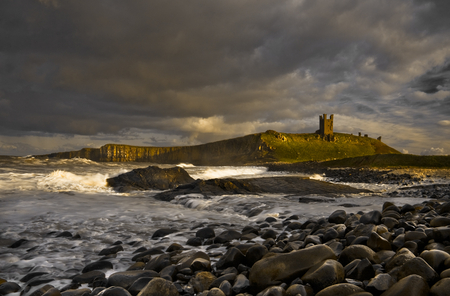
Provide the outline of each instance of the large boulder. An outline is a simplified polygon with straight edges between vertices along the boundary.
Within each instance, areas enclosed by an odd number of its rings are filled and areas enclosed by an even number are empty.
[[[251,268],[249,278],[250,284],[260,290],[268,286],[277,284],[301,276],[309,269],[318,263],[327,259],[337,259],[332,249],[325,245],[316,245],[308,248],[288,253],[274,254],[271,256],[267,255],[262,259],[256,262]]]
[[[108,186],[112,187],[119,192],[126,192],[138,190],[148,190],[152,189],[163,190],[172,189],[182,184],[190,183],[194,181],[183,168],[177,167],[164,169],[154,166],[148,166],[150,167],[136,169],[112,178],[107,179]]]

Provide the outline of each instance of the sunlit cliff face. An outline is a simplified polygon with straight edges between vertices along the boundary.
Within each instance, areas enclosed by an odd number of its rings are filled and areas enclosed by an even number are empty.
[[[299,133],[313,132],[318,129],[318,114],[335,114],[335,132],[360,133],[375,137],[381,135],[386,143],[400,150],[404,149],[417,154],[432,150],[449,154],[450,86],[450,21],[445,12],[450,9],[445,1],[313,1],[234,1],[220,2],[198,1],[162,3],[135,1],[87,2],[50,0],[44,1],[26,0],[22,1],[1,1],[0,6],[0,101],[0,154],[36,154],[116,143],[164,146],[198,144],[272,129],[284,132]]]

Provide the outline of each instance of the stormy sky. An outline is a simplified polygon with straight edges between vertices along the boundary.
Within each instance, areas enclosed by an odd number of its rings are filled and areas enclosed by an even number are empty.
[[[0,5],[0,155],[24,155],[76,150],[85,147],[98,147],[107,143],[154,146],[194,145],[269,130],[292,133],[309,133],[318,130],[318,116],[323,113],[335,114],[334,132],[369,134],[373,139],[381,135],[384,142],[402,152],[417,154],[450,154],[450,1],[314,0],[301,1],[229,0],[225,1],[193,0],[172,1],[60,0],[1,0]]]

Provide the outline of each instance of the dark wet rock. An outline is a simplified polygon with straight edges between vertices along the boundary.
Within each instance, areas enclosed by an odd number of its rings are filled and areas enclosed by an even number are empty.
[[[254,246],[250,247],[247,251],[246,256],[246,260],[248,264],[250,267],[254,265],[253,264],[259,260],[265,255],[268,253],[268,249],[264,246],[263,245],[255,244]]]
[[[400,213],[396,211],[391,211],[389,210],[382,213],[382,215],[383,218],[392,218],[398,220],[402,218],[402,217]]]
[[[338,184],[334,184],[302,177],[295,177],[289,176],[287,177],[255,178],[243,179],[235,179],[229,178],[221,179],[197,180],[189,184],[179,186],[172,190],[156,194],[155,198],[160,200],[169,201],[180,195],[193,194],[193,193],[202,194],[205,196],[218,196],[230,194],[252,194],[271,193],[298,194],[303,196],[311,194],[330,195],[349,193],[371,192],[370,190],[358,189],[349,186]],[[320,202],[334,201],[333,199],[321,198]]]
[[[219,288],[225,295],[226,296],[231,296],[232,294],[232,286],[230,282],[226,280],[220,284]]]
[[[285,294],[285,289],[279,286],[273,286],[265,289],[261,292],[256,295],[257,296],[284,296]]]
[[[91,272],[89,271],[98,270],[106,270],[113,269],[113,265],[111,262],[104,260],[100,261],[97,261],[90,263],[83,268],[82,273]]]
[[[233,240],[238,239],[241,237],[241,233],[238,232],[234,230],[226,230],[214,238],[214,243],[218,243],[221,244],[225,243],[230,242]]]
[[[450,254],[444,251],[438,250],[424,250],[420,255],[420,257],[424,259],[436,272],[440,272],[444,270],[446,267],[446,263],[445,265],[446,260],[450,260]]]
[[[62,232],[56,236],[57,238],[62,237],[68,238],[72,238],[72,233],[71,233],[68,231],[64,231]]]
[[[430,290],[430,295],[433,296],[445,296],[449,295],[450,291],[450,278],[443,278],[432,286]]]
[[[331,223],[341,224],[345,222],[347,218],[347,214],[346,211],[342,210],[336,210],[328,217],[328,221]]]
[[[233,282],[236,278],[236,274],[234,273],[227,273],[229,274],[225,274],[217,278],[210,284],[209,289],[214,288],[218,288],[222,282],[226,281]]]
[[[8,248],[17,248],[21,246],[27,242],[29,241],[26,239],[21,239],[8,246]]]
[[[82,289],[77,289],[67,290],[61,293],[62,296],[82,296],[86,294],[84,293],[90,294],[91,290],[88,288],[80,288]]]
[[[334,252],[327,245],[317,245],[307,248],[289,253],[279,254],[275,254],[271,256],[267,256],[255,263],[251,269],[249,278],[251,285],[259,288],[263,288],[272,285],[300,276],[313,266],[322,261],[328,259],[336,259]]]
[[[0,295],[6,295],[8,294],[17,292],[21,290],[21,288],[17,283],[13,282],[6,282],[0,285]]]
[[[405,233],[405,241],[413,241],[417,240],[428,241],[428,238],[425,232],[419,231],[409,231]]]
[[[341,253],[344,248],[344,247],[342,243],[337,241],[333,241],[333,242],[327,244],[333,251],[336,256],[339,257]]]
[[[263,239],[267,239],[269,238],[276,239],[277,237],[277,232],[275,230],[271,229],[266,229],[268,230],[263,231],[261,235],[262,240]]]
[[[105,278],[105,273],[102,272],[98,270],[94,270],[75,276],[72,280],[72,281],[80,284],[91,283],[96,279],[99,278]]]
[[[43,296],[61,296],[61,292],[57,289],[53,287],[49,289],[43,294],[41,295]]]
[[[322,243],[320,236],[316,235],[308,235],[307,237],[306,235],[305,242],[304,240],[305,245],[312,243],[312,244],[317,245]]]
[[[352,240],[350,235],[349,237],[348,235],[347,240],[349,243],[351,240],[351,245],[367,245],[369,238],[368,236],[360,236],[353,239]]]
[[[248,225],[249,226],[245,226],[242,230],[243,231],[241,231],[243,235],[250,233],[254,233],[253,234],[259,235],[259,231],[260,229],[256,227]]]
[[[405,243],[405,234],[401,234],[399,235],[392,241],[392,245],[397,249],[399,249],[403,248],[403,247]]]
[[[184,250],[184,247],[181,245],[177,243],[172,243],[166,250],[166,252],[171,252],[180,250]]]
[[[108,186],[112,187],[119,192],[128,192],[138,190],[148,190],[152,189],[163,190],[172,189],[182,184],[187,184],[194,181],[183,168],[178,167],[163,169],[156,166],[150,166],[146,168],[135,169],[130,172],[122,174],[116,177],[107,179]]]
[[[328,259],[315,265],[308,270],[301,278],[302,281],[311,285],[315,291],[319,291],[331,285],[343,282],[345,275],[343,266],[337,261],[332,259]]]
[[[383,273],[377,275],[369,281],[365,289],[375,295],[378,295],[389,289],[390,287],[394,285],[395,281],[394,280],[389,274]]]
[[[190,269],[194,271],[194,272],[199,271],[210,271],[211,269],[211,264],[210,260],[207,260],[203,258],[196,258],[192,263],[190,267]]]
[[[390,229],[394,228],[395,227],[399,224],[399,221],[397,219],[390,217],[385,217],[381,219],[381,222],[385,225]]]
[[[34,278],[31,280],[27,282],[27,286],[31,287],[40,285],[54,281],[54,278],[49,276],[44,276],[42,277],[38,277]]]
[[[375,276],[375,271],[372,265],[368,259],[366,258],[362,258],[364,259],[356,259],[352,261],[352,262],[345,266],[345,274],[347,278],[355,279],[361,281],[368,280]]]
[[[204,291],[208,289],[213,282],[217,279],[211,272],[205,272],[200,272],[195,275],[196,276],[192,278],[189,283],[191,284],[196,294]]]
[[[286,296],[296,296],[298,295],[303,296],[307,296],[307,292],[304,285],[298,284],[292,284],[286,291]]]
[[[128,291],[121,287],[110,287],[103,290],[103,291],[98,294],[98,296],[130,296],[132,295]]]
[[[332,228],[328,228],[323,235],[323,242],[326,242],[336,238],[340,235],[339,234],[336,229]]]
[[[130,287],[128,288],[128,292],[130,292],[130,294],[134,296],[138,294],[153,278],[147,277],[141,277],[132,283]]]
[[[230,267],[237,267],[240,263],[245,262],[246,257],[245,256],[240,250],[234,247],[228,249],[226,253],[222,256],[216,264],[217,269],[224,269]]]
[[[170,281],[160,278],[154,278],[144,287],[138,295],[139,296],[177,296],[180,294],[179,293],[175,285]]]
[[[160,248],[153,248],[151,249],[150,249],[141,253],[135,255],[131,260],[133,261],[137,261],[141,258],[148,256],[155,255],[163,254],[165,252]]]
[[[302,225],[302,223],[295,221],[294,222],[290,222],[287,226],[289,229],[294,230],[301,229]]]
[[[398,275],[398,279],[401,279],[413,274],[418,275],[425,279],[429,283],[433,283],[438,280],[439,276],[436,272],[422,257],[416,257],[410,260],[409,260],[402,265],[399,270]]]
[[[81,285],[82,284],[72,282],[67,285],[59,289],[62,292],[69,290],[74,290],[78,289]]]
[[[388,240],[387,240],[383,238],[375,232],[372,232],[367,242],[367,246],[376,252],[382,250],[392,250],[392,247]]]
[[[429,292],[429,287],[426,281],[418,275],[414,274],[404,278],[400,280],[396,283],[390,288],[381,295],[384,296],[406,296],[404,295],[413,296],[427,296]],[[316,296],[321,296],[320,294]]]
[[[438,227],[450,225],[450,218],[448,217],[444,217],[440,216],[435,218],[430,221],[430,226],[433,227]]]
[[[403,205],[400,209],[400,213],[404,214],[408,212],[412,212],[415,211],[415,207],[409,204],[407,204]]]
[[[174,280],[178,271],[178,269],[176,265],[171,265],[166,267],[160,271],[160,276],[166,279],[171,278],[169,279]]]
[[[375,225],[369,224],[358,224],[353,230],[349,231],[346,235],[346,237],[353,235],[357,237],[359,237],[364,236],[369,237],[371,233],[376,231],[376,229]]]
[[[145,267],[145,270],[152,270],[158,272],[159,272],[164,268],[170,265],[171,265],[171,259],[170,255],[166,254],[162,254],[154,258],[147,263]]]
[[[364,224],[380,224],[381,222],[382,215],[380,211],[375,210],[367,213],[366,213],[360,217],[359,221]]]
[[[180,270],[186,268],[190,268],[193,262],[198,258],[204,259],[210,261],[210,260],[209,256],[205,253],[201,251],[190,251],[192,252],[186,254],[182,254],[183,257],[180,258],[178,262],[179,267],[178,267]],[[176,260],[174,261],[177,261],[175,257],[171,258]]]
[[[214,229],[210,228],[211,227],[208,227],[200,229],[196,232],[196,237],[198,237],[204,239],[213,238],[215,237],[215,233]]]
[[[340,262],[344,265],[346,265],[352,261],[356,259],[362,259],[366,258],[372,263],[376,263],[374,264],[380,263],[380,261],[377,255],[373,250],[366,246],[362,245],[351,245],[344,249],[341,254],[339,258],[339,262]]]
[[[416,257],[410,250],[406,248],[402,248],[387,262],[385,267],[387,272],[388,272],[394,268],[397,267],[401,266],[408,261]]]
[[[250,285],[248,278],[244,275],[243,274],[239,274],[236,278],[232,287],[232,291],[236,294],[238,294],[244,292]]]
[[[341,284],[336,284],[328,287],[322,290],[315,295],[318,296],[328,296],[347,295],[353,295],[359,292],[363,292],[365,291],[361,288],[352,284],[346,283],[339,283]]]
[[[121,245],[117,245],[110,248],[102,249],[98,255],[103,256],[109,255],[111,254],[115,254],[119,252],[124,250],[122,246]]]
[[[193,246],[201,246],[203,242],[203,239],[199,237],[192,237],[194,238],[189,238],[186,243],[186,245]]]
[[[145,267],[146,263],[142,262],[135,262],[135,263],[128,267],[127,270],[127,271],[136,270],[143,270]]]
[[[153,233],[152,238],[153,239],[155,239],[163,237],[173,233],[178,232],[178,230],[177,229],[169,228],[162,228],[164,229],[159,229]]]
[[[20,279],[21,282],[27,282],[32,279],[39,276],[46,275],[49,273],[45,272],[32,272],[30,273],[29,273],[25,276]]]
[[[221,289],[217,288],[212,288],[211,291],[210,289],[206,295],[207,296],[226,296],[224,292]]]
[[[51,292],[52,289],[55,289],[54,286],[50,285],[44,285],[30,294],[28,295],[31,296],[41,296],[47,293],[48,292],[52,293]],[[25,292],[25,288],[22,292],[23,293]]]
[[[127,289],[138,279],[142,277],[148,277],[152,278],[157,277],[160,275],[158,273],[152,270],[138,270],[134,271],[129,271],[117,272],[110,275],[108,279],[107,286],[118,286]]]
[[[384,263],[387,262],[394,257],[396,253],[394,251],[390,250],[380,250],[382,251],[377,252],[377,254],[380,260],[380,262]]]

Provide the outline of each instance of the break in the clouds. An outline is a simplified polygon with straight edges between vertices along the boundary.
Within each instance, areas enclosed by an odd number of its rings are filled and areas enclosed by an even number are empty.
[[[397,149],[418,154],[435,146],[450,152],[450,19],[447,15],[450,5],[449,1],[357,1],[353,0],[331,1],[320,0],[264,1],[147,1],[5,0],[0,2],[0,154],[24,155],[92,147],[114,142],[138,145],[182,145],[203,143],[272,129],[291,133],[314,132],[318,127],[318,114],[335,114],[335,128],[337,132],[366,133],[373,137],[382,136],[383,141]]]

